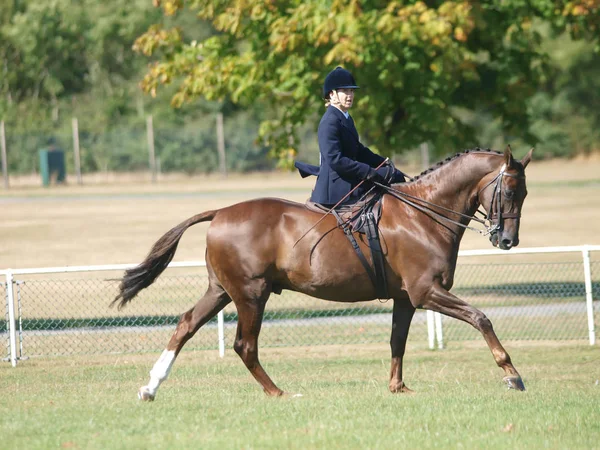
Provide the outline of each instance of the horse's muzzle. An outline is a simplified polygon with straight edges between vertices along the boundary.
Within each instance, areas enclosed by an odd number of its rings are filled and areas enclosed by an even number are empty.
[[[499,248],[503,250],[509,250],[514,247],[518,246],[519,242],[518,237],[513,239],[511,236],[501,236],[500,233],[496,233],[490,236],[490,240],[493,246]]]
[[[516,247],[519,243],[518,237],[514,238],[509,233],[505,233],[504,230],[500,230],[491,233],[489,239],[493,246],[499,248],[503,250],[510,250],[511,248]]]

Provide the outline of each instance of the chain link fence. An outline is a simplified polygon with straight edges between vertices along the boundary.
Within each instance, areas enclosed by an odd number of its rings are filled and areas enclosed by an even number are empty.
[[[555,263],[486,264],[484,265],[466,264],[458,266],[455,286],[451,292],[484,312],[490,319],[500,340],[587,340],[589,335],[585,285],[583,281],[583,268],[581,262]],[[444,337],[446,341],[480,339],[481,335],[470,326],[457,320],[443,317]],[[597,298],[600,291],[600,285],[597,275],[592,284],[594,297]],[[600,274],[600,262],[593,262],[591,266],[596,275]],[[596,324],[600,313],[599,301],[594,302]]]
[[[70,116],[61,117],[54,128],[42,130],[38,128],[25,130],[14,123],[5,123],[6,144],[8,155],[8,171],[11,176],[37,173],[41,172],[39,150],[50,148],[64,152],[67,178],[76,174],[73,134],[77,136],[81,172],[88,179],[93,174],[112,172],[133,172],[153,170],[149,165],[148,121],[138,117],[123,124],[115,124],[107,128],[85,117],[79,118],[76,129]],[[218,172],[220,163],[217,150],[216,114],[206,114],[202,120],[187,124],[166,123],[158,117],[152,121],[151,128],[158,172],[209,173]],[[226,118],[223,131],[227,137],[227,157],[225,161],[228,171],[244,172],[274,169],[276,162],[267,156],[270,149],[254,142],[259,124],[256,118],[242,112]]]
[[[17,335],[17,354],[19,358],[83,354],[101,354],[135,352],[159,352],[166,346],[182,313],[191,308],[206,291],[208,280],[203,267],[170,268],[150,287],[139,294],[137,298],[121,311],[108,306],[115,296],[122,271],[16,275],[12,285],[15,308]],[[486,313],[501,340],[588,340],[589,330],[582,262],[576,260],[572,262],[460,263],[457,268],[453,293]],[[390,341],[392,301],[384,302],[335,303],[316,299],[294,292],[284,291],[282,295],[273,294],[268,302],[260,338],[260,346],[277,347],[334,344],[357,345]],[[448,342],[483,338],[480,334],[468,325],[454,319],[442,317],[444,340]],[[204,325],[187,345],[188,349],[219,349],[217,318]],[[237,315],[234,304],[229,304],[224,311],[224,331],[226,348],[231,348],[234,339]],[[413,341],[426,342],[428,338],[425,311],[418,310],[413,321],[409,339]],[[6,326],[0,329],[0,338],[6,343],[6,356],[10,355],[8,307],[9,292],[6,283],[1,283],[0,294],[5,300]],[[592,294],[596,299],[600,290],[600,261],[591,261]],[[597,299],[593,304],[596,324],[600,318],[600,303]]]
[[[108,305],[117,293],[118,281],[114,279],[123,273],[100,278],[88,273],[84,278],[58,274],[51,277],[22,276],[14,283],[15,301],[19,304],[22,345],[19,357],[159,351],[165,347],[182,313],[193,307],[206,290],[208,283],[204,268],[197,268],[194,273],[180,274],[181,269],[169,269],[151,286],[142,292],[126,307],[120,311]],[[358,304],[345,304],[323,301],[293,292],[284,291],[282,295],[272,295],[267,306],[260,338],[261,346],[284,346],[330,344],[357,344],[386,341],[391,331],[391,316],[392,302],[365,302]],[[218,349],[217,318],[204,325],[186,347],[194,349]],[[224,309],[225,345],[230,348],[233,342],[237,320],[235,306],[231,304]],[[414,321],[414,330],[421,340],[426,340],[425,313],[420,311]]]

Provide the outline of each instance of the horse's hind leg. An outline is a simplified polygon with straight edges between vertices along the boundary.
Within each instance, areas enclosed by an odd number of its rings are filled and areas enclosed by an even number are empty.
[[[412,392],[405,384],[403,380],[402,370],[403,366],[403,358],[405,351],[407,339],[411,322],[416,308],[411,303],[407,296],[406,298],[394,298],[392,322],[392,330],[390,343],[392,356],[389,386],[389,390],[393,393],[404,392]]]
[[[513,365],[510,357],[500,342],[495,333],[491,322],[484,313],[468,304],[452,294],[438,284],[434,284],[424,298],[422,303],[424,308],[439,312],[445,315],[456,318],[468,323],[481,332],[489,347],[498,366],[504,370],[505,374],[504,380],[510,388],[522,391],[526,389],[525,388],[521,377]]]
[[[263,388],[264,392],[270,396],[280,396],[285,393],[276,386],[259,362],[258,353],[258,337],[260,332],[265,306],[270,294],[270,289],[264,279],[255,279],[244,282],[243,289],[228,287],[238,312],[238,321],[234,349],[254,377]]]
[[[218,285],[211,280],[207,291],[201,300],[191,309],[182,315],[174,332],[166,348],[150,372],[150,380],[148,385],[141,387],[138,393],[139,399],[146,401],[154,401],[159,385],[167,379],[176,357],[185,344],[198,330],[202,326],[226,306],[231,300],[227,293]]]

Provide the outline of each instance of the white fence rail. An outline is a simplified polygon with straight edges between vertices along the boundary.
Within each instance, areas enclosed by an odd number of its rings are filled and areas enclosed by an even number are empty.
[[[145,351],[161,349],[172,332],[179,315],[191,306],[197,292],[205,288],[206,276],[197,274],[173,277],[163,276],[141,296],[127,317],[106,308],[116,291],[117,277],[135,264],[0,270],[5,282],[0,284],[0,295],[3,287],[6,301],[6,332],[7,358],[13,366],[28,356]],[[594,288],[599,289],[600,283],[593,280],[594,273],[600,275],[600,263],[590,259],[590,253],[600,251],[600,246],[587,246],[514,249],[508,252],[497,250],[460,251],[453,292],[484,311],[492,320],[501,339],[587,339],[591,345],[595,344],[595,313]],[[389,335],[391,303],[371,302],[350,307],[346,304],[330,304],[295,293],[286,293],[268,304],[274,310],[265,319],[261,342],[274,346],[380,342]],[[444,348],[444,337],[448,341],[480,338],[475,332],[458,321],[428,311],[416,313],[410,339],[427,339],[431,348]],[[197,341],[198,348],[214,348],[213,341],[223,356],[227,337],[234,338],[235,310],[230,306],[219,313],[216,323],[204,326],[212,333],[205,342]],[[558,255],[559,262],[530,260],[515,262],[519,255]],[[202,260],[169,264],[169,270],[204,267]],[[116,274],[114,279],[96,278],[90,281],[91,274],[111,273]],[[77,275],[74,280],[54,279],[65,274]],[[488,257],[495,261],[491,264],[485,261]],[[24,338],[27,350],[24,354]]]

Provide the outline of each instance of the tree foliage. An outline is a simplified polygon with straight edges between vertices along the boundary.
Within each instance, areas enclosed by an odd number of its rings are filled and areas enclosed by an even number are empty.
[[[339,63],[353,71],[361,87],[353,113],[366,144],[384,153],[404,151],[425,140],[440,155],[473,145],[500,147],[521,137],[538,146],[537,155],[571,155],[600,149],[600,59],[598,55],[598,1],[505,0],[478,2],[452,1],[361,1],[187,0],[155,2],[158,8],[149,0],[5,0],[0,9],[0,119],[6,122],[10,173],[35,171],[39,161],[37,153],[53,137],[67,151],[71,149],[71,117],[78,117],[83,170],[146,170],[148,162],[145,131],[146,115],[154,115],[156,151],[164,171],[208,172],[217,170],[215,112],[224,113],[229,170],[253,170],[273,167],[275,161],[265,156],[268,150],[286,165],[300,150],[302,157],[317,162],[316,124],[323,109],[320,93],[324,76]],[[139,88],[140,79],[144,88],[156,96],[145,95]]]
[[[13,100],[18,101],[27,97],[55,99],[64,92],[79,92],[84,88],[87,65],[85,51],[86,46],[84,30],[88,27],[87,17],[81,5],[74,5],[64,0],[51,0],[49,1],[30,4],[26,11],[16,11],[11,21],[2,27],[2,38],[6,40],[3,50],[5,64],[3,90],[11,92]],[[15,66],[8,66],[8,55],[20,63]]]
[[[198,98],[213,100],[227,99],[244,106],[265,104],[272,113],[261,125],[260,137],[283,160],[293,157],[298,146],[297,127],[319,110],[322,81],[327,73],[339,64],[351,70],[362,87],[353,113],[366,140],[384,153],[410,148],[427,140],[443,151],[474,142],[474,127],[460,118],[456,110],[486,111],[499,119],[503,133],[521,134],[531,140],[527,102],[553,75],[537,22],[544,21],[554,34],[567,31],[574,37],[597,41],[599,20],[598,5],[594,0],[557,1],[496,0],[477,2],[468,1],[288,0],[284,1],[244,0],[154,0],[166,16],[195,14],[199,20],[209,21],[218,33],[200,41],[186,41],[178,29],[154,25],[136,41],[135,50],[156,57],[142,83],[143,89],[155,95],[161,85],[173,83],[177,89],[171,104],[178,106]]]
[[[135,53],[132,48],[135,39],[154,23],[163,20],[161,11],[153,7],[149,0],[51,0],[43,2],[32,0],[11,0],[0,9],[0,119],[6,122],[10,172],[24,172],[35,171],[39,161],[37,150],[46,147],[51,137],[65,151],[71,148],[71,117],[78,117],[83,171],[147,169],[146,114],[154,116],[157,155],[164,171],[209,172],[217,170],[214,115],[218,108],[227,115],[225,126],[231,137],[227,139],[230,169],[247,170],[263,167],[266,159],[264,148],[253,144],[260,114],[237,111],[228,101],[217,104],[202,101],[174,110],[169,106],[170,90],[166,89],[155,100],[143,95],[138,85],[146,66],[145,58]],[[196,18],[183,16],[176,19],[165,19],[165,23],[175,23],[185,39],[203,39],[215,32],[209,24],[199,26]],[[72,158],[67,158],[68,165],[72,165]]]

